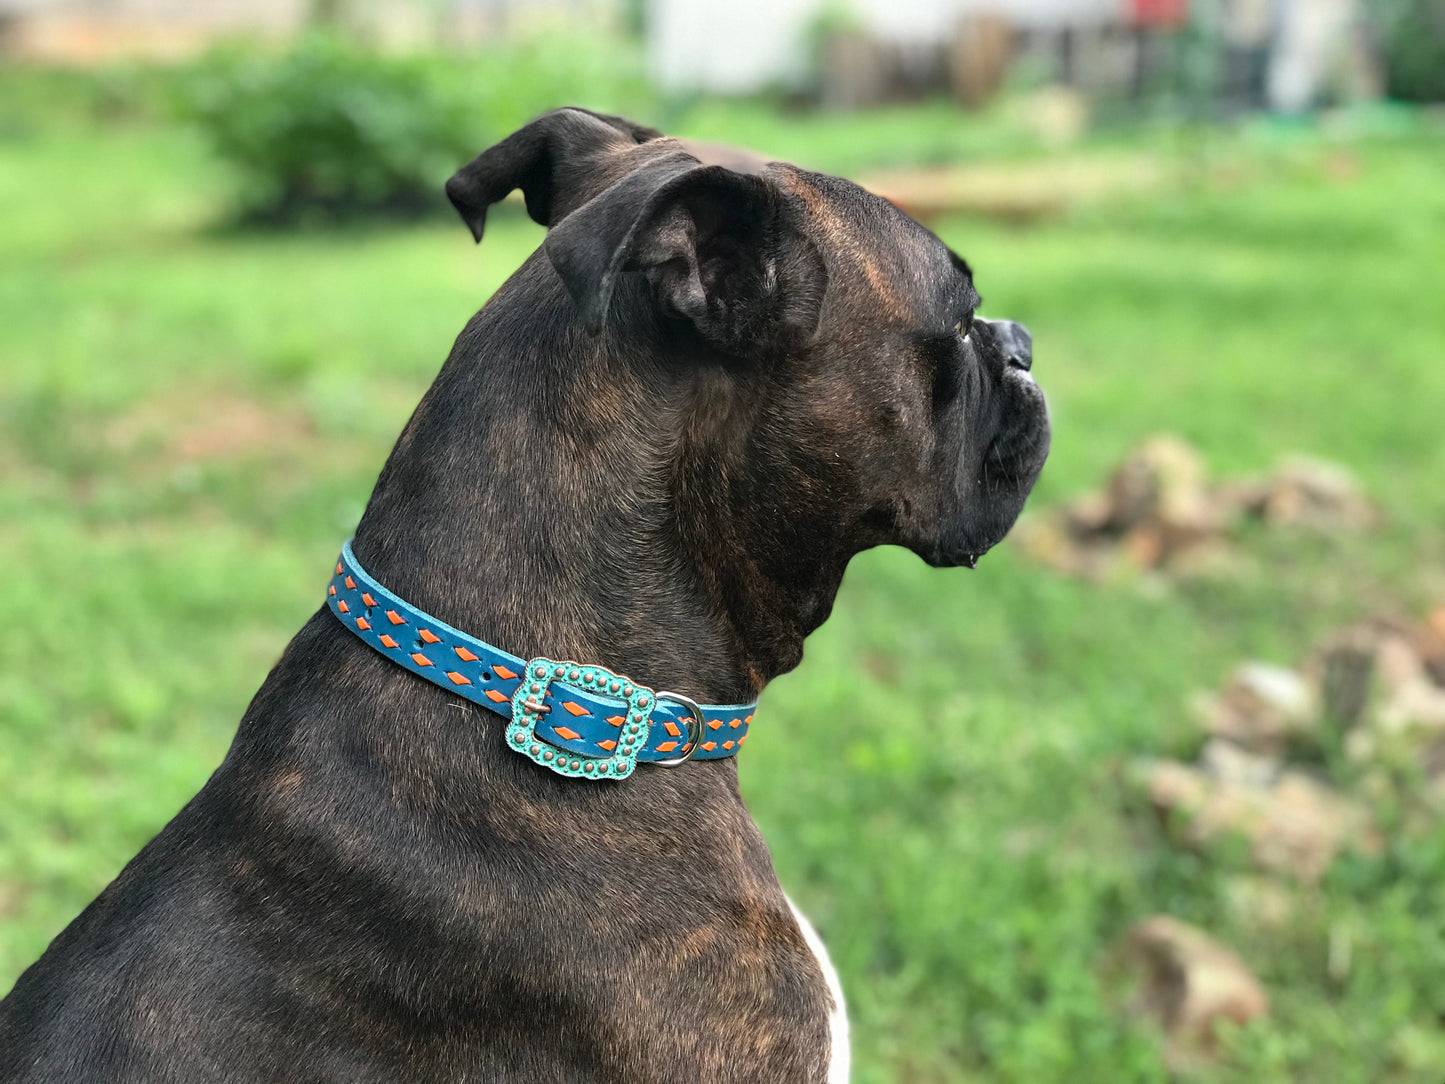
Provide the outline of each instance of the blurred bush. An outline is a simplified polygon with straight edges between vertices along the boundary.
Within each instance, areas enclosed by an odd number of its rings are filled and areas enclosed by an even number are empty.
[[[626,46],[615,42],[544,39],[462,56],[384,56],[335,35],[318,33],[305,37],[283,54],[231,49],[214,53],[183,81],[182,110],[202,128],[217,153],[238,171],[237,211],[244,220],[279,223],[346,218],[364,214],[413,215],[445,208],[440,185],[459,165],[521,123],[557,105],[584,102],[596,108],[634,109],[647,96],[640,68]]]
[[[1386,71],[1386,93],[1393,98],[1410,101],[1445,101],[1445,0],[1379,0],[1369,8],[1381,32]]]
[[[460,160],[468,147],[465,113],[424,65],[414,60],[383,59],[361,53],[335,37],[316,35],[301,40],[290,52],[275,56],[230,51],[215,54],[196,72],[185,93],[183,105],[204,129],[217,152],[240,171],[240,210],[245,218],[284,221],[315,215],[336,216],[364,212],[415,213],[434,201],[435,179]]]

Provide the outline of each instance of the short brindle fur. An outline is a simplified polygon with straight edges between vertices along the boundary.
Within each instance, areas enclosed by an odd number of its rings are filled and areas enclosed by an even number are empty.
[[[849,558],[875,544],[905,545],[934,565],[969,564],[1009,529],[1043,463],[1049,439],[1044,400],[1029,375],[1029,336],[1015,324],[973,319],[978,300],[967,265],[900,211],[848,182],[733,151],[688,144],[617,118],[566,108],[537,119],[460,170],[446,190],[480,241],[488,206],[520,186],[532,217],[551,228],[545,242],[471,321],[395,445],[355,534],[355,555],[383,583],[429,613],[517,654],[586,660],[711,703],[746,702],[801,659],[804,637],[826,618]],[[7,1081],[185,1081],[782,1082],[826,1079],[830,996],[738,793],[736,759],[640,770],[625,783],[564,780],[504,747],[504,721],[408,674],[359,642],[323,606],[297,634],[249,707],[226,759],[201,791],[51,945],[0,1006],[0,1079]],[[758,728],[786,727],[763,708]]]

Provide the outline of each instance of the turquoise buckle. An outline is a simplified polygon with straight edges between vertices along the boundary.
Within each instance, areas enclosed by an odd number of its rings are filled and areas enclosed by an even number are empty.
[[[540,765],[568,777],[625,779],[635,770],[638,754],[648,742],[651,716],[657,700],[654,691],[604,667],[538,657],[527,662],[523,678],[512,698],[512,720],[506,731],[508,744]],[[535,734],[538,722],[555,708],[545,703],[552,683],[558,680],[599,695],[616,697],[625,701],[628,709],[619,727],[615,746],[606,757],[591,756],[553,745]]]

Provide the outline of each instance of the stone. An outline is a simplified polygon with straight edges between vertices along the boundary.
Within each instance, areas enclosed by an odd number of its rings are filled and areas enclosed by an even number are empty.
[[[1068,510],[1061,516],[1024,514],[1009,535],[1010,544],[1017,546],[1031,559],[1064,575],[1094,581],[1106,580],[1121,560],[1113,539],[1096,531],[1078,529],[1067,523]]]
[[[1224,900],[1232,919],[1241,925],[1259,933],[1272,934],[1287,932],[1298,919],[1303,907],[1298,890],[1293,890],[1280,880],[1262,875],[1236,875],[1227,879],[1224,886]]]
[[[1293,526],[1324,530],[1362,528],[1374,525],[1378,519],[1378,511],[1363,495],[1353,475],[1340,465],[1307,457],[1291,457],[1283,462],[1274,474],[1259,513],[1266,522],[1274,526]]]
[[[1238,666],[1220,694],[1204,705],[1204,727],[1214,737],[1226,739],[1252,751],[1273,755],[1280,754],[1290,738],[1311,732],[1317,716],[1314,694],[1307,679],[1295,670],[1260,662],[1247,662]]]
[[[1311,667],[1317,674],[1325,716],[1348,727],[1368,725],[1380,736],[1415,730],[1445,732],[1445,682],[1441,682],[1433,665],[1433,633],[1428,622],[1417,629],[1398,621],[1378,620],[1351,627],[1334,636],[1320,649]]]
[[[1154,915],[1134,925],[1124,939],[1122,955],[1128,972],[1136,980],[1136,993],[1129,1006],[1133,1015],[1154,1021],[1166,1033],[1168,1061],[1176,1071],[1212,1057],[1216,1051],[1218,1028],[1224,1020],[1240,1026],[1269,1013],[1269,999],[1261,984],[1233,950],[1201,930],[1167,915]]]
[[[1197,451],[1180,438],[1171,434],[1162,434],[1150,438],[1129,454],[1111,478],[1108,487],[1108,498],[1111,509],[1110,525],[1122,532],[1149,520],[1171,515],[1187,518],[1190,512],[1205,502],[1203,462]]]
[[[1086,493],[1066,507],[1063,514],[1066,525],[1073,533],[1081,535],[1099,534],[1108,530],[1113,520],[1113,505],[1107,494],[1100,492]]]
[[[1318,882],[1340,852],[1350,847],[1367,852],[1376,852],[1381,842],[1371,826],[1369,814],[1362,804],[1300,771],[1286,770],[1268,792],[1252,837],[1252,854],[1261,868],[1288,873],[1304,883]]]
[[[1202,846],[1231,835],[1239,835],[1249,842],[1251,858],[1259,869],[1288,875],[1302,883],[1316,883],[1346,847],[1372,853],[1380,843],[1365,806],[1297,769],[1282,768],[1272,777],[1222,778],[1209,768],[1165,760],[1141,763],[1136,769],[1152,805],[1188,845]]]
[[[1436,684],[1445,686],[1445,603],[1434,608],[1427,616],[1422,625],[1420,637],[1420,650],[1422,659]]]
[[[1371,526],[1379,521],[1378,509],[1364,497],[1350,472],[1336,464],[1300,457],[1288,458],[1269,476],[1210,483],[1200,453],[1177,435],[1165,433],[1150,437],[1127,454],[1101,491],[1082,494],[1051,518],[1051,530],[1019,527],[1018,540],[1035,558],[1067,574],[1099,579],[1123,564],[1138,569],[1163,569],[1182,577],[1233,572],[1229,536],[1244,518],[1262,519],[1267,525],[1333,530]],[[934,200],[928,193],[903,189],[889,196],[910,210]],[[1445,633],[1440,632],[1437,655],[1441,674],[1445,676]]]
[[[1208,773],[1222,782],[1259,788],[1268,787],[1277,780],[1282,769],[1282,762],[1275,757],[1258,754],[1230,741],[1214,738],[1207,742],[1199,757],[1199,764]]]
[[[1375,719],[1376,727],[1386,733],[1400,733],[1410,731],[1425,731],[1445,734],[1445,689],[1436,684],[1423,661],[1410,644],[1398,639],[1390,639],[1381,644],[1377,657],[1377,666],[1384,695]]]
[[[1383,692],[1387,698],[1396,696],[1403,690],[1423,682],[1433,684],[1427,674],[1423,662],[1410,637],[1389,631],[1377,632],[1374,648],[1376,672]]]
[[[1374,630],[1366,626],[1358,626],[1335,635],[1323,645],[1312,665],[1320,692],[1322,710],[1326,718],[1348,729],[1355,727],[1364,720],[1370,703],[1378,637]]]
[[[1142,570],[1170,566],[1200,550],[1215,545],[1226,525],[1209,494],[1203,460],[1194,448],[1174,434],[1153,435],[1129,453],[1111,475],[1103,492],[1089,493],[1070,503],[1055,521],[1061,526],[1046,540],[1038,532],[1024,543],[1038,558],[1065,572],[1099,578],[1121,562]],[[1204,562],[1212,568],[1218,561]]]

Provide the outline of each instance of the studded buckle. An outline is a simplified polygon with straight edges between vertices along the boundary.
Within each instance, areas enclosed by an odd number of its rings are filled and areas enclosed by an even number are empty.
[[[565,776],[598,779],[624,779],[636,768],[637,756],[648,742],[651,715],[657,701],[654,691],[606,668],[538,657],[527,662],[523,680],[512,697],[512,719],[506,733],[509,745],[538,764]],[[544,702],[552,684],[559,681],[597,695],[624,699],[628,708],[618,729],[616,745],[607,756],[598,757],[579,753],[549,743],[535,734],[538,722],[553,709]]]

